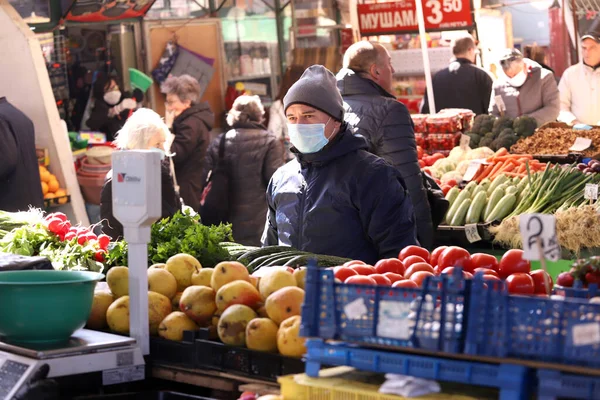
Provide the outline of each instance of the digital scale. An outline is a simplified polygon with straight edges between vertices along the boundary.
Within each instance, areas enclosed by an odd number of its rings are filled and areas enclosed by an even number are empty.
[[[46,364],[49,368],[47,378],[77,375],[94,372],[102,372],[103,385],[117,384],[145,379],[145,365],[143,356],[149,354],[149,339],[147,281],[147,244],[150,240],[150,230],[152,223],[161,217],[161,176],[160,172],[161,154],[150,150],[115,151],[112,156],[113,176],[112,186],[113,192],[113,215],[124,225],[124,236],[128,243],[129,288],[130,304],[130,337],[83,329],[78,330],[65,342],[58,344],[16,344],[0,341],[0,400],[10,400]]]

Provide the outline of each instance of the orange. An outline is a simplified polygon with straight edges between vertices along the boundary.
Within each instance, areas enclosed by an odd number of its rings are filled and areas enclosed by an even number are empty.
[[[48,191],[53,193],[57,191],[60,187],[58,181],[55,179],[51,179],[48,183]]]
[[[48,187],[47,183],[46,183],[42,181],[41,184],[42,192],[44,195],[48,193]]]
[[[56,197],[57,196],[53,193],[46,193],[48,194],[44,195],[44,198],[47,199],[51,199]]]
[[[45,169],[40,169],[40,178],[42,182],[46,182],[47,183],[50,179],[51,174]]]
[[[67,195],[66,191],[63,189],[59,189],[55,192],[55,196],[58,198],[60,198],[58,201],[59,204],[66,204],[68,200],[66,197]]]

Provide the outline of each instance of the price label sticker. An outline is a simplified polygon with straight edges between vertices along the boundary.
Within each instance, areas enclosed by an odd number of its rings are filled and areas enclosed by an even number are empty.
[[[368,310],[366,306],[363,298],[358,298],[344,306],[344,313],[346,314],[347,318],[352,320],[356,319],[360,319],[367,314]]]
[[[471,138],[468,136],[464,134],[461,134],[460,142],[459,146],[463,149],[467,149],[469,147],[470,141]]]
[[[462,178],[462,181],[464,181],[468,182],[472,180],[478,172],[481,167],[482,169],[482,164],[477,162],[470,162],[470,163]]]
[[[404,340],[409,339],[411,334],[411,329],[410,318],[411,312],[410,307],[410,303],[405,302],[389,301],[380,300],[379,307],[377,330],[377,336],[399,339]]]
[[[595,345],[600,343],[600,324],[596,323],[586,323],[582,324],[577,324],[572,327],[572,341],[575,346],[584,346]]]
[[[132,366],[102,371],[102,381],[103,385],[111,385],[124,383],[128,382],[139,381],[145,379],[145,365],[138,365],[136,366]]]
[[[495,103],[499,111],[502,113],[506,111],[506,106],[502,98],[502,96],[498,95],[499,96],[495,96],[494,101],[495,99]]]
[[[524,252],[523,257],[528,260],[541,260],[542,257],[548,260],[555,261],[559,260],[561,253],[556,234],[556,221],[554,215],[538,214],[524,214],[520,216],[520,230],[522,238]]]
[[[479,234],[477,224],[469,224],[465,225],[465,233],[467,240],[471,243],[477,242],[482,240],[481,236]]]
[[[569,149],[569,150],[579,152],[583,151],[591,147],[592,143],[592,139],[585,138],[581,137],[577,137],[574,143]]]
[[[598,199],[599,185],[597,184],[593,184],[589,183],[585,185],[584,194],[584,198],[588,200],[596,200]]]

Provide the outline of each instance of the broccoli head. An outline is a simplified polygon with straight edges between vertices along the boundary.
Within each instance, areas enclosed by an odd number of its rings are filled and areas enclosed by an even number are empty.
[[[509,128],[506,128],[502,130],[498,136],[498,139],[505,137],[511,137],[511,138],[516,136],[514,131],[513,130]]]
[[[505,116],[501,117],[500,117],[495,121],[493,126],[492,131],[495,135],[499,135],[499,133],[503,130],[507,128],[511,128],[512,130],[513,125],[513,121],[510,117]]]
[[[480,135],[470,132],[466,135],[470,137],[470,146],[471,148],[475,148],[479,147],[480,140],[483,138]]]
[[[537,127],[537,121],[533,118],[529,116],[522,116],[516,118],[513,122],[513,129],[518,136],[524,137],[528,137],[532,135]]]
[[[492,130],[494,122],[496,118],[491,115],[482,114],[475,117],[472,130],[473,133],[477,133],[483,136],[486,132],[490,132]]]
[[[502,148],[510,149],[511,146],[517,142],[518,138],[517,136],[513,135],[514,136],[509,136],[499,137],[493,141],[492,145],[492,149],[495,150]]]
[[[479,147],[487,147],[492,149],[493,150],[492,146],[494,139],[492,138],[484,137],[480,140],[479,145]]]
[[[493,132],[487,132],[484,136],[484,138],[489,138],[489,139],[493,140],[497,137],[496,136]]]

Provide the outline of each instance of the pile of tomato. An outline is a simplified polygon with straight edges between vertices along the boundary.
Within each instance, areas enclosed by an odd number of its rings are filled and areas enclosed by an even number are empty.
[[[496,281],[505,280],[509,293],[529,295],[549,295],[552,289],[553,281],[549,274],[542,270],[531,271],[531,265],[529,261],[524,259],[522,250],[515,249],[507,251],[499,262],[494,256],[483,253],[470,254],[466,249],[455,246],[441,246],[431,252],[418,246],[408,246],[402,250],[397,258],[393,258],[381,260],[372,266],[358,260],[349,261],[342,266],[333,267],[335,278],[341,282],[349,284],[363,284],[380,285],[396,287],[420,287],[426,277],[453,273],[455,268],[460,267],[466,279],[472,279],[473,275],[478,273],[483,275],[483,279],[487,281]]]
[[[47,229],[58,237],[61,241],[68,242],[73,241],[82,246],[91,245],[97,249],[94,256],[96,261],[103,262],[105,258],[111,238],[107,235],[103,234],[99,235],[94,234],[91,227],[72,226],[66,215],[61,212],[55,212],[47,215],[44,220]]]

